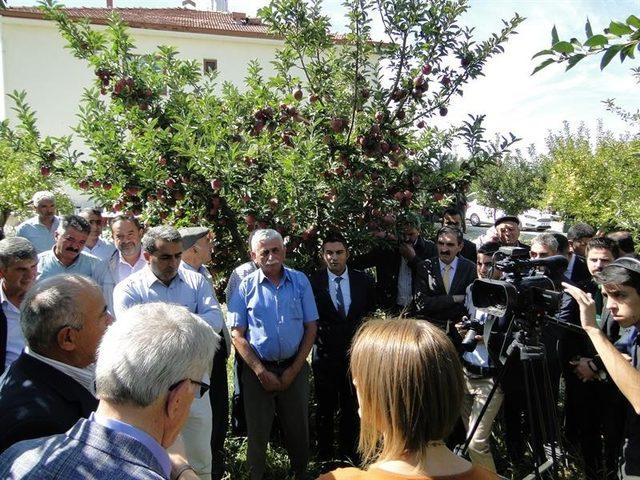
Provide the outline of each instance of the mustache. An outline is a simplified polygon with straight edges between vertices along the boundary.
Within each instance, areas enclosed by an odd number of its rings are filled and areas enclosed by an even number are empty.
[[[73,247],[68,247],[64,250],[67,251],[75,253],[79,253],[80,250]]]

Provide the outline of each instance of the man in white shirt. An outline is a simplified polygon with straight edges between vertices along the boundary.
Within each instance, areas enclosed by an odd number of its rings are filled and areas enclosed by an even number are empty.
[[[24,337],[20,325],[20,305],[25,295],[34,282],[36,277],[38,260],[36,250],[29,241],[21,237],[12,237],[0,241],[0,374],[4,372],[19,356],[25,345]]]
[[[109,268],[116,284],[122,281],[132,274],[144,268],[147,263],[142,253],[141,242],[144,230],[138,219],[132,216],[122,215],[118,215],[111,220],[110,225],[113,240],[116,250],[109,259]]]

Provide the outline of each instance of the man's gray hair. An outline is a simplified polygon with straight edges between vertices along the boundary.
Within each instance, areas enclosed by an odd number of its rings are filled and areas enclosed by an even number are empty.
[[[264,242],[274,240],[278,240],[282,244],[284,244],[283,239],[280,233],[275,230],[271,229],[260,229],[256,230],[251,239],[251,249],[254,253],[258,247],[260,242]]]
[[[6,238],[0,241],[0,268],[4,269],[12,265],[14,262],[24,260],[37,260],[37,252],[31,242],[25,238],[16,236],[14,237]]]
[[[68,215],[63,217],[56,231],[60,235],[64,234],[68,229],[72,228],[83,233],[87,234],[87,235],[91,233],[91,227],[88,221],[84,218],[80,216],[76,215]]]
[[[553,234],[549,233],[543,233],[536,236],[531,240],[531,244],[538,244],[544,246],[550,250],[555,254],[558,253],[559,246],[558,241]]]
[[[219,338],[208,324],[182,306],[164,303],[149,303],[135,306],[125,311],[104,335],[99,347],[96,369],[96,389],[98,398],[117,404],[126,404],[144,407],[151,405],[157,399],[168,393],[170,387],[185,379],[200,380],[206,372],[210,372],[213,356],[218,346]]]
[[[73,274],[61,274],[46,279],[35,284],[27,293],[22,303],[20,321],[23,334],[29,347],[37,352],[42,352],[57,344],[57,335],[62,327],[67,326],[77,329],[82,328],[84,322],[78,300],[86,295],[87,289],[93,288],[101,292],[97,284],[92,280],[84,276]]]
[[[141,241],[143,250],[151,254],[155,253],[157,249],[155,241],[160,240],[173,243],[180,242],[182,238],[178,230],[174,227],[161,225],[162,226],[157,226],[150,229],[146,232]]]
[[[55,195],[50,191],[37,191],[39,192],[35,192],[32,198],[32,204],[37,207],[41,202],[46,201],[50,201],[55,203]]]

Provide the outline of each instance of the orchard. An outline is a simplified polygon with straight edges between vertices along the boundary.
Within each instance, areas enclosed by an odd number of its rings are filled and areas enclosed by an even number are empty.
[[[84,152],[70,151],[68,139],[41,139],[36,149],[41,175],[61,178],[92,195],[96,203],[110,210],[141,215],[147,225],[165,223],[181,226],[198,224],[210,226],[216,234],[215,270],[222,279],[246,257],[246,237],[254,228],[273,227],[285,237],[291,264],[309,270],[317,259],[318,238],[331,228],[343,231],[355,253],[395,241],[398,217],[411,211],[429,218],[465,191],[478,169],[503,157],[515,139],[512,135],[492,143],[483,138],[483,117],[471,117],[461,125],[438,129],[435,120],[447,115],[451,98],[462,95],[465,84],[481,75],[486,62],[500,51],[523,19],[517,15],[503,23],[503,30],[482,41],[474,41],[471,30],[458,23],[468,6],[464,0],[404,1],[346,0],[347,32],[336,36],[317,2],[298,0],[274,0],[259,12],[270,33],[284,41],[275,61],[276,75],[267,79],[256,62],[248,66],[244,85],[217,84],[215,77],[202,74],[200,64],[179,58],[175,49],[164,45],[152,53],[137,56],[133,40],[116,13],[102,33],[86,23],[71,21],[57,3],[49,1],[42,7],[66,40],[73,55],[84,60],[95,73],[95,84],[84,93],[75,132],[86,148]],[[370,38],[375,21],[385,26],[384,42]]]

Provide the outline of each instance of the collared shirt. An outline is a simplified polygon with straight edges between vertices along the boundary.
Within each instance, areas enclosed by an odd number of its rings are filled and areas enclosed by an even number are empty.
[[[226,302],[229,303],[231,299],[233,293],[236,292],[242,280],[247,276],[257,270],[257,265],[253,261],[249,261],[235,268],[231,274],[228,281],[225,291]]]
[[[277,287],[264,275],[263,271],[259,269],[245,278],[229,302],[229,324],[232,328],[237,327],[246,329],[246,338],[260,359],[267,361],[285,360],[294,356],[297,352],[304,333],[304,324],[318,320],[318,312],[310,283],[307,277],[301,272],[284,267],[283,275]]]
[[[110,243],[106,242],[99,237],[96,243],[93,248],[89,248],[86,244],[83,250],[84,251],[98,258],[103,262],[107,262],[111,256],[112,256],[116,249],[114,245]]]
[[[96,257],[90,254],[81,251],[72,264],[67,266],[62,263],[57,257],[54,252],[54,248],[51,249],[38,255],[38,260],[37,271],[38,275],[37,280],[39,281],[62,273],[82,275],[91,278],[100,285],[105,279],[105,265]]]
[[[161,466],[166,478],[170,478],[171,468],[171,462],[169,456],[164,448],[150,435],[142,430],[131,425],[115,419],[103,416],[93,411],[88,419],[104,427],[129,436],[141,443],[151,452]]]
[[[117,320],[127,309],[135,305],[156,302],[172,303],[184,306],[192,313],[197,314],[217,332],[221,331],[223,321],[219,305],[211,286],[202,275],[185,269],[180,268],[168,287],[153,274],[151,267],[147,266],[141,270],[133,274],[116,286],[113,294],[114,312]]]
[[[6,296],[4,292],[4,278],[0,282],[0,304],[7,320],[7,338],[5,364],[5,371],[19,356],[25,346],[25,342],[20,323],[20,311]]]
[[[345,267],[345,271],[340,276],[342,279],[340,283],[341,291],[342,289],[343,302],[345,314],[348,314],[351,301],[350,290],[350,285],[348,271],[348,267]],[[327,270],[330,296],[336,309],[338,308],[337,297],[337,293],[338,283],[334,280],[338,277],[328,269]]]
[[[72,378],[95,396],[95,363],[83,368],[76,367],[41,355],[33,351],[27,345],[24,350],[26,354],[56,369]]]
[[[114,280],[116,280],[116,284],[128,278],[132,274],[142,270],[147,264],[147,263],[141,250],[139,256],[133,266],[128,263],[122,256],[119,251],[116,253],[117,265],[117,272],[118,278]]]
[[[401,256],[398,276],[396,304],[404,307],[411,303],[413,296],[412,273],[407,261],[404,257]]]
[[[38,216],[34,216],[19,225],[16,230],[16,235],[25,238],[30,241],[38,253],[44,252],[52,248],[55,242],[54,237],[54,233],[57,229],[60,222],[60,218],[56,216],[53,217],[53,222],[51,228],[48,228],[41,223]]]
[[[456,256],[453,260],[449,265],[450,269],[449,274],[449,280],[450,284],[449,285],[445,285],[446,289],[449,290],[454,279],[456,270],[457,268],[459,258]],[[440,271],[443,278],[444,278],[444,274],[445,268],[448,265],[439,260]]]

